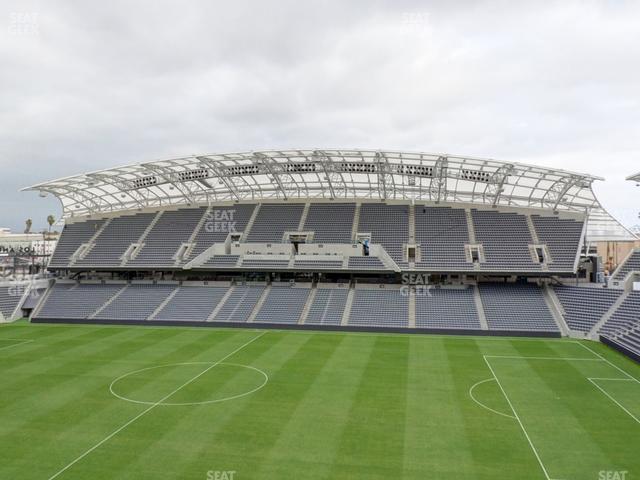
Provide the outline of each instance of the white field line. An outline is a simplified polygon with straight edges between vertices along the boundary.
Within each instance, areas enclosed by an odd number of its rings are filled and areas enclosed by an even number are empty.
[[[53,480],[95,450],[140,418],[164,402],[173,395],[196,380],[216,366],[258,339],[268,332],[264,331],[214,363],[204,370],[147,408],[124,424],[92,447],[83,453],[49,478],[49,480]]]
[[[590,377],[587,379],[591,380],[602,381],[634,381],[633,379],[627,378],[612,378],[594,377]]]
[[[262,370],[252,366],[233,363],[222,362],[217,365],[234,366],[244,368],[257,372],[263,376],[263,383],[256,387],[244,393],[225,397],[218,399],[195,402],[182,402],[178,403],[164,402],[161,404],[164,406],[187,406],[211,404],[237,399],[254,393],[264,387],[269,382],[269,376]],[[210,362],[183,362],[179,363],[165,364],[144,368],[124,374],[112,381],[109,388],[111,394],[120,399],[132,403],[150,405],[156,402],[131,399],[117,393],[114,388],[114,384],[125,378],[143,372],[171,366],[198,365],[210,365]]]
[[[1,347],[0,346],[0,350],[3,350],[22,345],[33,342],[35,340],[22,340],[17,343]],[[0,339],[1,340],[19,340],[17,339]]]
[[[638,423],[640,424],[640,420],[635,416],[626,408],[622,405],[611,395],[607,392],[600,386],[596,382],[594,378],[588,378],[589,381],[603,393],[612,401],[617,405],[632,418]],[[631,379],[598,379],[601,380],[626,380],[631,381]]]
[[[497,355],[483,355],[487,358],[500,358],[513,359],[536,360],[551,360],[574,361],[603,361],[598,358],[585,358],[581,357],[577,358],[563,357],[547,357],[525,356],[519,356]]]
[[[484,360],[508,403],[528,442],[545,475],[547,480],[560,480],[550,477],[536,449],[523,424],[488,360],[490,358],[523,359],[546,360],[585,361],[602,361],[607,363],[614,368],[624,374],[627,378],[587,378],[588,380],[637,422],[640,423],[640,420],[631,413],[606,391],[596,384],[594,380],[635,381],[640,383],[640,381],[596,352],[579,341],[565,342],[578,344],[593,354],[596,358],[592,358],[544,357],[530,357],[512,356],[490,355],[483,355]],[[473,389],[477,384],[472,387]]]
[[[596,356],[610,365],[630,379],[640,383],[640,380],[630,374],[621,368],[611,362],[595,351],[583,343],[581,342],[576,342],[578,343],[584,348],[586,349]]]
[[[495,380],[513,413],[514,416],[521,428],[547,480],[553,480],[549,475],[530,437],[525,428],[512,403],[498,378],[489,361],[485,355],[483,355],[484,360],[491,372]]]
[[[495,381],[495,378],[487,378],[489,379],[482,380],[473,385],[469,390],[469,395],[473,401],[482,407],[494,413],[508,418],[515,419],[513,415],[506,414],[502,412],[493,409],[484,404],[479,401],[474,397],[473,392],[476,387],[480,385],[488,382]]]

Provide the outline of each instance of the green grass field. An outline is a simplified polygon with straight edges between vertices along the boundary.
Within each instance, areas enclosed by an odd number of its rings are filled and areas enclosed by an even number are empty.
[[[221,329],[38,325],[22,323],[0,326],[0,479],[294,479],[529,479],[598,480],[604,472],[627,472],[625,480],[640,479],[640,366],[598,343],[555,340]]]

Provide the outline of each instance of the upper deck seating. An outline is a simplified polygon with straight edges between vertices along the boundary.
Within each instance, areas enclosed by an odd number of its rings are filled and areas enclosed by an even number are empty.
[[[531,215],[531,218],[535,227],[538,239],[541,243],[546,244],[552,261],[548,263],[549,271],[573,271],[580,245],[583,227],[583,222],[578,221],[571,219],[562,219],[555,217]]]
[[[429,207],[415,205],[415,233],[416,243],[420,244],[421,256],[421,261],[416,263],[416,267],[434,270],[452,271],[473,269],[473,264],[466,262],[465,245],[469,243],[469,235],[465,209],[442,207]]]
[[[65,224],[53,254],[48,265],[50,268],[59,267],[65,267],[69,266],[71,257],[83,243],[88,242],[100,229],[106,220],[101,219],[97,220],[88,220]]]
[[[98,236],[95,241],[95,245],[84,258],[77,260],[76,265],[81,266],[100,266],[109,267],[120,266],[123,260],[123,256],[132,244],[137,242],[157,214],[157,212],[151,213],[141,213],[133,215],[127,215],[113,218],[110,222]]]
[[[310,205],[303,231],[314,231],[313,243],[352,243],[351,237],[355,210],[355,203],[319,203]]]
[[[285,232],[290,231],[298,231],[299,224],[304,208],[304,204],[262,204],[260,208],[247,238],[247,243],[281,243]]]
[[[371,242],[374,244],[381,244],[394,261],[401,266],[407,266],[406,262],[404,262],[403,245],[408,242],[409,234],[408,217],[409,219],[409,209],[408,205],[403,205],[372,203],[365,203],[361,205],[358,233],[371,233]]]
[[[533,244],[526,217],[516,213],[472,209],[471,211],[474,225],[476,240],[483,245],[486,262],[481,264],[483,271],[540,271],[540,264],[534,263],[528,246]]]
[[[144,240],[144,245],[133,259],[128,262],[127,266],[173,266],[177,261],[173,258],[182,244],[187,242],[206,211],[206,207],[186,208],[173,211],[167,211],[163,212]]]
[[[253,204],[238,204],[236,205],[222,206],[213,208],[208,212],[198,231],[194,237],[195,246],[190,253],[189,260],[193,260],[199,255],[215,244],[223,243],[230,233],[244,232],[256,206]]]

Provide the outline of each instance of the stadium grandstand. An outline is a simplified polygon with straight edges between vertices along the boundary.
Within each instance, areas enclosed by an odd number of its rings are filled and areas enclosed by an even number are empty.
[[[562,170],[493,160],[395,151],[336,150],[293,150],[204,155],[150,162],[77,175],[28,187],[42,196],[53,195],[61,202],[65,225],[48,267],[55,277],[30,311],[32,323],[97,323],[244,327],[527,336],[568,336],[602,340],[636,359],[640,358],[640,292],[632,290],[640,269],[640,250],[633,250],[612,275],[609,284],[575,281],[589,244],[602,240],[635,240],[635,236],[603,209],[591,186],[602,178]],[[4,314],[16,315],[19,305],[0,303]]]

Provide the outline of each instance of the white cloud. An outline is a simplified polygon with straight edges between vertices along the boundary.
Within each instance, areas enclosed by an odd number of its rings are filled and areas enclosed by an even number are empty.
[[[19,229],[28,215],[41,227],[54,204],[27,193],[16,193],[20,187],[43,180],[126,163],[205,152],[298,147],[344,147],[383,148],[442,152],[519,161],[591,173],[608,179],[595,187],[605,205],[628,223],[635,223],[638,190],[623,177],[640,170],[640,4],[633,2],[387,2],[201,2],[186,5],[170,2],[128,3],[4,2],[0,10],[0,203],[5,206],[0,223]],[[15,35],[15,13],[37,13],[36,34]]]

